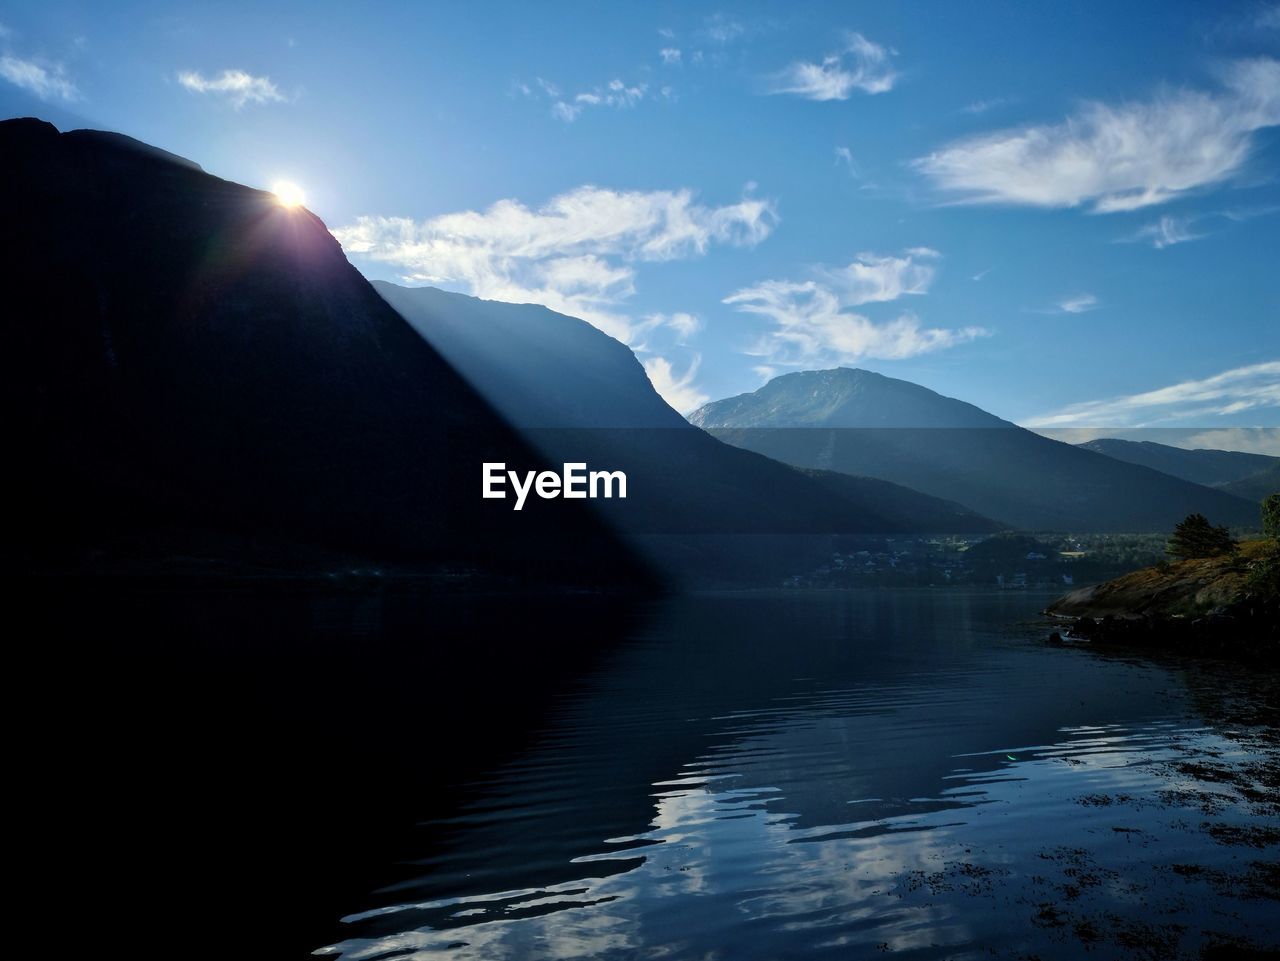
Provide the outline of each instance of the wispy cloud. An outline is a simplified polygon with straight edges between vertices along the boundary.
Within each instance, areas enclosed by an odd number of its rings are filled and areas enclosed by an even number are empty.
[[[1220,428],[1195,432],[1175,442],[1176,445],[1187,449],[1209,449],[1241,451],[1280,457],[1280,428],[1236,427],[1238,428]]]
[[[560,86],[539,76],[532,85],[518,80],[513,85],[513,90],[530,99],[544,99],[551,102],[550,113],[554,118],[566,123],[572,123],[587,110],[594,108],[631,108],[652,95],[647,84],[641,83],[628,84],[617,77],[605,83],[571,94],[565,94]],[[660,90],[661,99],[672,99],[670,87],[665,87]]]
[[[1184,217],[1162,216],[1157,221],[1143,226],[1125,240],[1132,242],[1147,242],[1156,250],[1202,238],[1204,234],[1193,232],[1191,228],[1192,219]]]
[[[1280,61],[1264,58],[1232,62],[1222,73],[1222,88],[1213,92],[1186,90],[1167,92],[1151,100],[1114,105],[1090,103],[1062,123],[1007,130],[955,142],[913,163],[941,189],[954,194],[963,202],[1013,204],[1046,207],[1074,207],[1088,204],[1094,213],[1131,210],[1162,203],[1189,191],[1221,183],[1240,170],[1253,149],[1256,131],[1280,124]]]
[[[679,65],[682,60],[682,53],[681,49],[673,47],[665,47],[659,50],[659,56],[663,63],[667,65]]]
[[[1079,314],[1088,312],[1097,309],[1100,305],[1098,298],[1090,293],[1081,293],[1060,299],[1049,308],[1043,309],[1041,313]]]
[[[207,78],[197,71],[185,71],[178,74],[178,81],[183,87],[195,93],[222,96],[236,111],[249,104],[265,104],[275,102],[284,102],[286,98],[268,77],[252,75],[243,70],[228,69],[213,77]]]
[[[4,54],[0,59],[0,77],[12,84],[24,89],[45,101],[55,100],[72,101],[80,98],[79,92],[62,65],[54,63],[45,64]]]
[[[707,17],[704,26],[704,32],[709,39],[715,43],[725,46],[743,36],[746,32],[746,25],[719,12]]]
[[[644,368],[655,390],[676,410],[682,414],[687,414],[706,403],[711,398],[694,384],[700,362],[700,355],[695,354],[683,372],[677,375],[671,362],[666,357],[656,356],[645,359],[643,363]]]
[[[765,364],[756,365],[751,368],[753,372],[759,376],[763,381],[767,382],[777,376],[778,368]]]
[[[1008,99],[1003,97],[997,97],[995,98],[985,99],[972,102],[961,108],[961,112],[973,115],[981,115],[1008,103]]]
[[[663,329],[673,332],[676,344],[684,346],[702,329],[702,320],[690,312],[675,312],[669,314],[659,313],[649,314],[633,326],[633,338],[641,336],[651,331]],[[633,340],[633,349],[642,352],[648,349],[647,344]]]
[[[835,146],[834,151],[837,164],[844,164],[850,175],[854,177],[858,177],[858,169],[851,150],[846,146]]]
[[[1026,426],[1039,428],[1098,425],[1111,426],[1137,426],[1206,417],[1223,417],[1264,409],[1280,407],[1280,360],[1231,369],[1204,379],[1186,381],[1143,393],[1075,404],[1028,420]]]
[[[582,318],[627,344],[652,329],[628,317],[623,304],[635,291],[637,264],[701,256],[714,244],[753,246],[768,236],[777,220],[773,202],[748,195],[733,204],[716,207],[699,204],[690,190],[638,192],[584,186],[555,197],[541,207],[531,208],[515,200],[501,200],[483,211],[464,211],[417,222],[408,218],[364,217],[332,231],[348,252],[398,267],[405,282],[455,284],[478,296],[512,302],[533,302]],[[670,328],[678,333],[684,322],[677,320]]]
[[[1280,212],[1280,205],[1260,205],[1262,206],[1230,208],[1195,216],[1165,216],[1117,239],[1117,243],[1149,243],[1154,249],[1164,249],[1171,246],[1205,238],[1215,231],[1209,228],[1226,226],[1221,222],[1239,223]]]
[[[866,252],[858,254],[848,266],[834,270],[820,269],[819,274],[831,289],[839,293],[842,305],[853,306],[876,302],[887,302],[911,295],[927,294],[935,275],[934,262],[941,257],[938,252],[926,247],[916,247],[896,256]]]
[[[1252,206],[1231,208],[1220,211],[1218,215],[1230,221],[1239,223],[1260,217],[1273,215],[1280,212],[1280,204],[1265,204]]]
[[[583,109],[583,105],[579,103],[572,103],[563,101],[559,101],[552,105],[551,112],[553,117],[566,123],[571,123],[575,121]]]
[[[774,327],[746,352],[767,360],[767,366],[811,366],[817,364],[854,362],[864,358],[899,359],[939,350],[989,334],[979,326],[959,329],[924,328],[915,316],[907,312],[888,322],[877,322],[850,309],[864,304],[895,301],[901,297],[926,294],[935,274],[932,262],[940,255],[927,248],[916,248],[900,256],[859,255],[849,266],[838,269],[818,268],[815,279],[803,281],[769,280],[734,292],[722,301],[742,312],[767,317]]]
[[[1189,450],[1204,449],[1247,452],[1280,457],[1280,427],[1244,427],[1192,428],[1163,426],[1155,427],[1128,427],[1108,425],[1086,427],[1033,427],[1038,433],[1066,443],[1077,445],[1101,438],[1111,438],[1136,441],[1148,441]]]
[[[893,51],[869,40],[859,33],[850,33],[841,49],[825,57],[819,62],[797,61],[771,79],[768,92],[775,94],[790,94],[817,101],[846,100],[856,91],[878,95],[892,89],[898,76],[889,63]]]

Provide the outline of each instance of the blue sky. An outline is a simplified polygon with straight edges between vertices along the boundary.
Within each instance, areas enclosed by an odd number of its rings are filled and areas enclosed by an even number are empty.
[[[912,380],[1030,426],[1201,427],[1232,446],[1231,428],[1280,425],[1280,4],[1268,3],[555,4],[551,3],[258,4],[45,3],[0,5],[0,112],[121,131],[196,160],[212,173],[256,186],[295,181],[367,276],[436,285],[496,299],[536,301],[582,316],[633,346],[656,384],[678,408],[752,389],[777,372],[845,364]]]

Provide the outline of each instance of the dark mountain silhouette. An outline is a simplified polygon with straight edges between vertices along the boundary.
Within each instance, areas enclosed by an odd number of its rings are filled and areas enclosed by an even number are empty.
[[[1193,510],[1207,514],[1217,523],[1257,526],[1257,506],[1227,494],[1035,434],[959,400],[944,397],[921,386],[863,370],[840,368],[789,374],[774,379],[755,392],[707,404],[689,417],[691,421],[730,443],[800,466],[878,477],[936,496],[951,498],[982,513],[1030,530],[1164,531]]]
[[[1245,479],[1280,466],[1280,458],[1251,453],[1208,449],[1185,449],[1150,441],[1135,441],[1111,438],[1100,438],[1078,445],[1083,448],[1130,463],[1139,464],[1204,486],[1221,486]]]
[[[492,302],[430,288],[407,288],[379,281],[373,285],[489,402],[551,460],[583,460],[627,472],[630,498],[624,503],[595,502],[618,528],[631,534],[715,535],[820,533],[985,532],[998,526],[959,505],[877,480],[841,477],[834,484],[763,457],[731,447],[694,428],[657,394],[632,350],[585,322],[538,306]],[[690,547],[687,539],[678,542],[682,552]]]
[[[27,119],[0,122],[0,195],[6,352],[5,398],[11,433],[7,484],[23,565],[57,565],[79,549],[129,541],[129,550],[173,554],[251,552],[279,538],[292,564],[314,547],[450,570],[467,567],[529,579],[637,584],[649,582],[644,570],[580,502],[555,501],[514,516],[508,504],[480,498],[481,462],[493,459],[528,468],[545,464],[351,266],[321,220],[303,209],[284,209],[269,194],[207,175],[198,165],[117,134],[89,131],[60,132],[47,122]]]

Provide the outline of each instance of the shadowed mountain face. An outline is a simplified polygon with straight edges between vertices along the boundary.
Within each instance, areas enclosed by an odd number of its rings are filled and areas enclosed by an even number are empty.
[[[629,348],[582,320],[560,314],[538,305],[495,302],[429,287],[408,288],[383,281],[373,281],[374,288],[512,424],[523,429],[690,429],[688,423],[656,393],[640,363]]]
[[[1026,530],[1164,531],[1193,510],[1207,514],[1217,523],[1257,526],[1257,507],[1241,498],[1046,438],[969,405],[918,386],[868,371],[842,368],[783,375],[755,392],[708,404],[691,414],[690,421],[730,443],[800,466],[878,477],[960,503]]]
[[[1136,441],[1108,438],[1100,438],[1077,446],[1130,463],[1138,464],[1202,485],[1219,487],[1249,478],[1280,466],[1280,458],[1251,453],[1208,449],[1189,450],[1149,441]]]
[[[581,504],[558,501],[513,517],[509,506],[480,497],[481,462],[544,466],[511,428],[386,304],[348,261],[321,221],[303,209],[283,209],[270,194],[211,177],[196,165],[119,135],[89,131],[64,133],[38,120],[0,122],[0,203],[3,209],[6,364],[5,399],[17,456],[9,463],[22,540],[33,562],[57,562],[58,553],[123,536],[145,541],[148,531],[237,532],[354,552],[359,556],[575,580],[643,582],[639,567]],[[200,551],[195,534],[177,550]]]
[[[619,528],[633,534],[756,534],[989,531],[996,525],[958,505],[877,480],[842,477],[835,483],[724,444],[690,425],[658,396],[631,350],[583,321],[536,306],[491,302],[429,288],[408,288],[376,281],[375,288],[501,413],[551,460],[581,461],[626,471],[630,485],[627,502],[596,503]]]

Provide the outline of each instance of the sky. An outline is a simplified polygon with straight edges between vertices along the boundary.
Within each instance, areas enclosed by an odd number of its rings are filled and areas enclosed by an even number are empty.
[[[1158,427],[1163,440],[1279,453],[1280,422],[1280,2],[1022,4],[1017,2],[815,3],[74,3],[0,3],[0,116],[39,115],[63,127],[113,129],[190,158],[221,177],[260,187],[296,183],[365,276],[547,306],[583,318],[632,347],[662,394],[679,410],[756,388],[786,371],[855,365],[913,381],[1036,429],[1112,434]]]

